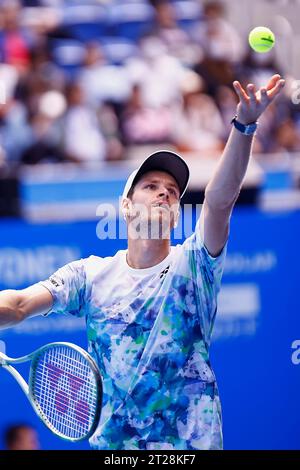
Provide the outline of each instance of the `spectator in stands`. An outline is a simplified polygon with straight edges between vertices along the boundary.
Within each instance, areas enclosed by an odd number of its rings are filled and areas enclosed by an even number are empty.
[[[2,61],[15,67],[19,73],[22,73],[30,67],[30,56],[29,52],[30,46],[33,40],[29,31],[22,28],[20,24],[21,4],[19,0],[2,0],[0,7],[1,24],[0,39],[0,49],[1,61]]]
[[[208,93],[214,97],[217,89],[219,85],[224,85],[231,86],[232,83],[236,76],[235,69],[245,55],[245,46],[238,32],[225,18],[225,13],[224,6],[218,1],[209,1],[204,6],[204,12],[203,21],[194,29],[193,36],[194,41],[200,44],[204,53],[194,68],[206,81],[208,88]]]
[[[299,152],[300,150],[300,133],[294,121],[290,118],[289,118],[282,122],[280,126],[276,127],[274,135],[275,139],[271,141],[273,141],[273,145],[271,149],[272,152],[288,153]]]
[[[173,120],[172,122],[173,140],[178,150],[183,151],[191,151],[200,152],[207,157],[211,155],[215,156],[223,147],[222,134],[223,136],[223,125],[220,113],[212,98],[204,92],[204,81],[194,72],[191,71],[186,73],[181,85],[182,95],[182,100],[178,105],[174,106],[172,114]]]
[[[47,44],[46,42],[42,41],[30,50],[30,68],[25,75],[21,77],[16,91],[16,97],[24,102],[28,108],[29,114],[37,112],[38,101],[42,94],[48,91],[53,90],[63,91],[64,89],[66,80],[63,71],[58,68],[51,59]]]
[[[84,64],[79,74],[79,82],[86,96],[87,100],[90,105],[94,106],[100,103],[109,101],[116,103],[121,103],[128,99],[131,91],[131,84],[129,79],[129,75],[125,67],[107,63],[104,52],[99,43],[87,43]]]
[[[0,106],[0,145],[2,146],[5,157],[6,163],[10,165],[19,164],[24,150],[31,144],[31,130],[29,125],[27,122],[27,110],[23,103],[8,96],[6,103]]]
[[[101,105],[98,112],[100,125],[103,135],[106,141],[106,160],[109,161],[122,160],[124,157],[124,148],[122,140],[122,134],[120,124],[119,114],[117,112],[117,108],[110,103],[106,103]]]
[[[204,5],[203,14],[203,21],[194,29],[193,36],[196,41],[200,43],[204,51],[206,57],[215,60],[224,60],[233,63],[237,63],[241,61],[245,54],[245,46],[238,32],[226,19],[224,5],[219,1],[209,1]]]
[[[39,98],[37,112],[32,115],[30,119],[31,131],[31,142],[30,144],[23,153],[22,158],[23,163],[30,164],[34,164],[42,162],[61,162],[67,159],[62,148],[61,142],[62,138],[61,121],[60,119],[66,108],[66,101],[64,96],[58,91],[53,90],[43,93]]]
[[[31,425],[23,423],[12,425],[6,428],[4,434],[5,450],[40,450],[40,445],[38,435],[36,429]]]
[[[149,106],[144,103],[140,84],[136,84],[133,88],[132,94],[124,110],[121,121],[125,143],[129,145],[140,144],[153,144],[170,142],[171,138],[171,110],[166,106]]]
[[[63,130],[63,148],[69,160],[79,163],[90,162],[98,162],[105,159],[107,150],[105,139],[101,130],[96,110],[90,107],[86,102],[82,88],[76,81],[68,84],[66,90],[67,108],[63,118],[62,126]]]
[[[180,84],[183,76],[187,68],[176,58],[171,56],[168,52],[165,44],[159,38],[151,36],[152,37],[144,37],[139,44],[141,53],[140,57],[128,60],[127,64],[127,68],[130,78],[134,84],[139,83],[143,101],[146,106],[153,107],[168,106],[178,99],[178,95],[180,91]]]
[[[174,4],[169,0],[153,0],[152,3],[155,8],[156,16],[156,23],[154,27],[148,31],[148,34],[152,36],[157,37],[163,41],[167,48],[169,54],[186,62],[187,61],[193,60],[193,53],[191,56],[191,51],[193,50],[194,46],[188,34],[178,26]],[[196,54],[197,48],[195,52]]]

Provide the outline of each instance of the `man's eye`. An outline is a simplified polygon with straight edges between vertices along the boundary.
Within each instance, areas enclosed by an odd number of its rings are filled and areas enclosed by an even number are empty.
[[[177,199],[179,197],[177,191],[175,189],[171,188],[169,190],[171,194],[175,196]]]
[[[149,184],[144,187],[149,188],[147,187],[152,188],[153,188],[156,186],[153,184]]]

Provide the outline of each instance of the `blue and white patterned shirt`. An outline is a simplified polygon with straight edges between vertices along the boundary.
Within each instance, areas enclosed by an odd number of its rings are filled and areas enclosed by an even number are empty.
[[[201,241],[198,221],[195,233],[182,244],[172,247],[168,256],[160,264],[144,269],[133,269],[126,263],[126,250],[119,251],[112,257],[101,258],[94,256],[71,263],[61,268],[48,280],[41,282],[52,294],[54,300],[52,311],[86,317],[89,351],[98,363],[103,379],[103,408],[98,428],[90,440],[91,446],[96,449],[156,449],[222,449],[222,433],[221,410],[217,385],[209,360],[209,345],[217,307],[217,294],[220,288],[226,250],[226,245],[218,257],[211,257]]]

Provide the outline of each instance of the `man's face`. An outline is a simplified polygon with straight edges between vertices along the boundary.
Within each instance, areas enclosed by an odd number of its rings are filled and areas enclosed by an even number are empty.
[[[169,174],[163,171],[150,171],[142,176],[138,181],[134,188],[132,199],[128,201],[128,216],[127,221],[133,226],[139,229],[144,229],[143,236],[139,238],[169,238],[171,230],[174,226],[178,216],[180,197],[180,191],[176,180]],[[140,225],[136,225],[139,219]]]

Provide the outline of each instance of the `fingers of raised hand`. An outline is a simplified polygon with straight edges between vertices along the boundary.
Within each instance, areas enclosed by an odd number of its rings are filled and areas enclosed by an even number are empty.
[[[260,89],[260,101],[262,105],[264,105],[268,104],[269,100],[269,95],[268,97],[267,89],[264,87]]]
[[[249,98],[245,91],[241,85],[239,81],[236,81],[232,83],[237,94],[240,99],[241,102],[248,103],[249,99]]]
[[[257,104],[257,100],[256,93],[255,85],[251,83],[247,85],[247,91],[250,101],[251,104]]]
[[[272,89],[273,89],[276,84],[281,78],[282,77],[278,74],[274,74],[269,81],[266,87],[267,91],[268,91]]]
[[[283,79],[279,79],[276,83],[275,85],[268,93],[269,98],[272,99],[279,93],[284,86],[285,84],[285,80]]]

